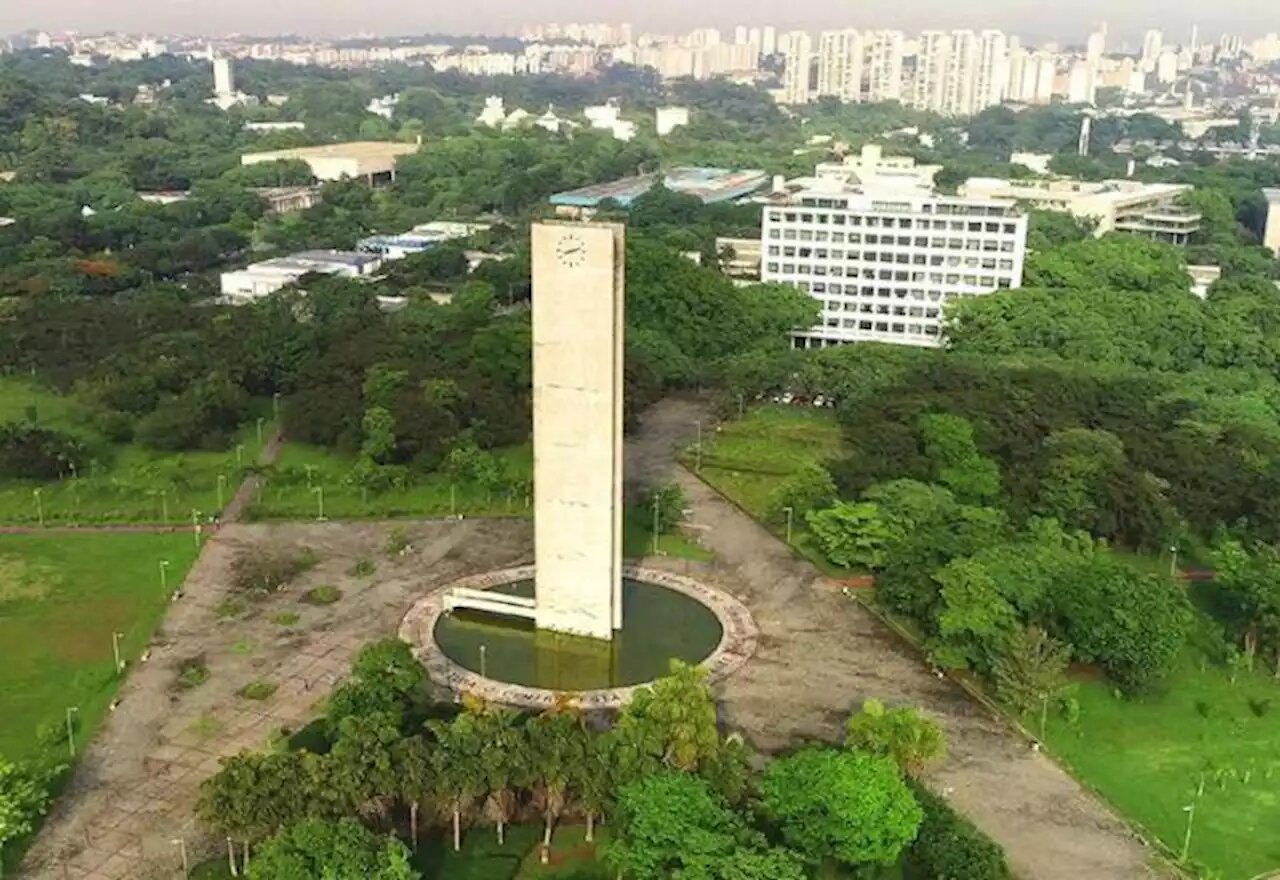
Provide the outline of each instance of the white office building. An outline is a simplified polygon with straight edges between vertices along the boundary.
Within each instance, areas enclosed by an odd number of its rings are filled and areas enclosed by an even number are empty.
[[[222,273],[220,280],[221,295],[232,304],[243,304],[264,298],[311,274],[339,276],[355,279],[369,277],[379,269],[382,261],[379,256],[362,252],[329,250],[303,252],[286,257],[268,260],[253,264],[241,269]]]
[[[786,35],[786,47],[783,89],[783,103],[791,105],[808,104],[811,99],[810,75],[812,60],[812,40],[809,34],[803,31],[795,31]]]
[[[1272,188],[1263,189],[1263,194],[1267,201],[1268,208],[1265,222],[1263,244],[1275,254],[1280,259],[1280,189]]]
[[[1009,52],[1008,39],[1001,30],[983,30],[979,37],[979,53],[974,91],[974,113],[1001,103],[1007,98],[1009,75]]]
[[[235,93],[233,62],[228,58],[215,58],[213,62],[214,84],[214,98],[231,98]]]
[[[837,179],[818,180],[807,190],[778,194],[763,208],[761,280],[793,285],[807,292],[822,305],[819,325],[793,334],[796,346],[806,348],[870,341],[929,347],[941,345],[945,303],[1021,286],[1026,244],[1027,218],[1012,200],[968,198],[936,194],[929,191],[855,186]]]
[[[865,37],[866,54],[865,58],[866,100],[870,102],[897,101],[902,99],[903,60],[905,39],[902,31],[880,30],[867,33]]]
[[[1141,60],[1141,67],[1144,72],[1149,73],[1154,72],[1159,57],[1163,50],[1163,34],[1160,29],[1147,30],[1144,36]]]
[[[820,34],[818,58],[818,95],[834,97],[844,102],[859,102],[861,95],[863,74],[864,46],[862,35],[854,28],[836,31],[825,31]]]

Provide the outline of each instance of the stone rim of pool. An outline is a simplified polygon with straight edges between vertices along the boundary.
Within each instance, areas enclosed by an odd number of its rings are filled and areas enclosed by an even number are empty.
[[[550,708],[568,692],[586,709],[611,709],[625,705],[645,682],[625,686],[575,691],[559,691],[507,682],[483,676],[450,659],[441,648],[435,637],[437,623],[444,612],[443,599],[448,591],[455,588],[491,589],[533,579],[536,566],[526,565],[468,576],[437,587],[415,603],[403,619],[399,631],[400,638],[411,645],[434,683],[459,695],[469,694],[490,702],[528,708]],[[622,575],[627,579],[678,593],[696,600],[714,615],[721,628],[720,643],[698,664],[707,669],[711,681],[717,681],[733,673],[751,657],[757,647],[758,631],[749,611],[742,602],[725,592],[690,577],[634,565],[624,565]]]

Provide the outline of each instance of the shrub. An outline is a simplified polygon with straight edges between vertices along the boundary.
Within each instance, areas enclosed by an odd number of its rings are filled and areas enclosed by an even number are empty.
[[[241,698],[256,701],[262,701],[271,697],[279,687],[274,683],[263,681],[254,681],[240,689],[237,693]]]
[[[411,544],[406,530],[402,527],[394,527],[388,535],[384,547],[385,556],[393,558],[401,555],[411,547]]]
[[[318,561],[313,551],[308,548],[294,549],[270,548],[260,546],[240,554],[233,562],[231,568],[233,587],[243,592],[261,594],[276,592],[296,577],[314,566]]]
[[[943,800],[919,784],[912,784],[913,791],[925,815],[914,843],[907,849],[904,861],[904,877],[908,880],[1008,880],[1012,876],[1005,862],[1002,849],[956,812]]]
[[[85,448],[78,440],[62,433],[30,424],[9,424],[0,426],[0,477],[24,479],[56,479],[83,465],[86,455]]]
[[[300,615],[294,612],[282,612],[272,617],[272,622],[279,626],[288,627],[295,625],[300,620]]]
[[[303,594],[301,601],[307,604],[318,606],[325,606],[334,604],[342,598],[342,591],[333,585],[324,585],[312,589]]]
[[[176,671],[177,673],[174,688],[181,691],[194,689],[207,681],[211,675],[206,664],[205,656],[201,654],[183,659],[178,663]]]
[[[360,559],[349,569],[349,574],[354,577],[367,577],[373,575],[376,570],[376,563],[369,559]]]

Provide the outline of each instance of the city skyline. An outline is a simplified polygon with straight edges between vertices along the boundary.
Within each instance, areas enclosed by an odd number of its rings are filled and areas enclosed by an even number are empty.
[[[965,27],[998,28],[1030,39],[1069,42],[1082,39],[1099,21],[1106,20],[1117,44],[1140,45],[1143,31],[1156,26],[1175,36],[1197,23],[1204,38],[1222,33],[1261,33],[1276,27],[1262,0],[1226,0],[1211,7],[1189,9],[1147,0],[1117,6],[1098,0],[1084,0],[1065,10],[1044,9],[1009,0],[994,0],[977,9],[929,0],[905,0],[888,8],[848,10],[829,0],[798,0],[782,9],[763,0],[690,5],[669,0],[657,0],[638,12],[622,0],[598,0],[589,6],[577,0],[534,0],[516,7],[498,0],[480,0],[464,5],[426,9],[407,0],[389,0],[376,23],[370,20],[365,7],[347,3],[302,3],[286,0],[265,7],[249,0],[227,0],[217,5],[180,2],[158,7],[140,0],[120,0],[110,5],[82,0],[48,0],[36,13],[31,8],[0,10],[0,32],[15,32],[29,29],[98,31],[111,30],[169,33],[248,33],[264,35],[287,33],[326,36],[366,34],[387,35],[427,33],[487,34],[516,33],[525,24],[547,21],[632,21],[638,31],[664,32],[706,26],[730,30],[737,24],[772,24],[781,29],[822,29],[838,27],[917,29]]]

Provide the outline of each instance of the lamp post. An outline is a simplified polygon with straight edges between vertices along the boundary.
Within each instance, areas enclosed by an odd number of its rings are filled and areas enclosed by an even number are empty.
[[[1170,548],[1171,553],[1170,572],[1170,578],[1176,578],[1177,574],[1177,558],[1179,550],[1178,545],[1172,545]]]
[[[168,560],[163,559],[159,561],[159,568],[162,591],[167,594],[167,571],[170,564]]]
[[[315,486],[312,490],[313,494],[315,494],[317,498],[318,511],[317,516],[318,521],[325,521],[323,486]]]
[[[117,676],[123,671],[124,665],[121,654],[120,645],[120,641],[123,637],[123,633],[117,632],[112,632],[112,638],[113,654]]]
[[[235,451],[236,453],[237,467],[243,467],[243,461],[245,448],[244,444],[237,444]]]
[[[33,490],[33,495],[37,511],[38,524],[42,527],[45,525],[44,511],[42,500],[42,491],[39,487]]]
[[[1181,850],[1180,861],[1185,862],[1188,857],[1196,808],[1195,802],[1183,807],[1183,811],[1187,813],[1187,821],[1182,848]]]
[[[184,838],[172,839],[171,844],[179,849],[182,868],[182,874],[184,878],[189,877],[189,866],[187,849]]]
[[[80,707],[68,707],[66,710],[66,721],[69,753],[72,760],[75,760],[76,752],[74,734],[74,725],[73,716],[78,713]]]
[[[656,492],[653,501],[653,534],[652,547],[653,555],[657,556],[659,552],[660,520],[660,497]]]
[[[279,392],[275,392],[273,395],[273,419],[278,420],[279,418],[280,400],[281,396]]]
[[[258,445],[262,447],[263,441],[263,429],[265,420],[261,417],[259,417],[256,422],[256,432]]]
[[[480,645],[480,673],[482,677],[487,677],[487,645]]]
[[[199,513],[197,509],[192,509],[191,514],[191,518],[193,538],[197,552],[200,548],[201,527],[199,520]]]
[[[217,489],[216,493],[217,497],[217,507],[220,512],[224,506],[224,496],[227,478],[224,474],[219,474],[217,478]]]
[[[790,545],[792,540],[794,513],[794,508],[790,506],[784,508],[785,518],[785,539],[787,544]]]
[[[696,423],[696,442],[695,471],[699,473],[701,471],[703,447],[702,434],[702,423],[700,419]]]

